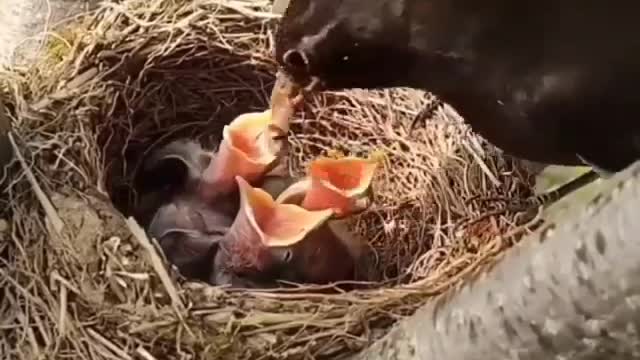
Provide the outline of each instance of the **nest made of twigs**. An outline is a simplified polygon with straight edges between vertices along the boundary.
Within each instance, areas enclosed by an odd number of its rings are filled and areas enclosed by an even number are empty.
[[[15,137],[25,164],[16,163],[5,194],[7,226],[0,227],[0,237],[7,260],[0,274],[3,285],[1,338],[7,355],[28,359],[46,353],[51,357],[132,359],[136,354],[148,359],[206,358],[210,359],[333,358],[360,350],[401,316],[407,315],[436,295],[461,282],[462,276],[493,262],[495,257],[519,238],[524,218],[515,214],[494,215],[468,226],[460,222],[491,210],[489,205],[477,206],[466,201],[475,196],[504,196],[520,198],[530,194],[530,178],[516,162],[505,158],[466,128],[452,109],[420,91],[401,89],[378,91],[357,90],[316,95],[292,124],[290,170],[297,175],[309,160],[332,149],[359,156],[382,149],[387,159],[374,182],[375,206],[353,220],[353,228],[368,239],[376,254],[375,270],[382,282],[371,289],[331,293],[331,288],[305,287],[274,291],[231,291],[176,279],[134,223],[125,221],[137,200],[131,177],[144,155],[155,146],[179,137],[193,137],[209,144],[223,126],[240,113],[265,110],[276,70],[271,58],[272,34],[276,22],[266,1],[206,1],[134,0],[106,4],[50,37],[47,54],[41,61],[25,70],[13,69],[2,73],[2,85],[11,113]]]

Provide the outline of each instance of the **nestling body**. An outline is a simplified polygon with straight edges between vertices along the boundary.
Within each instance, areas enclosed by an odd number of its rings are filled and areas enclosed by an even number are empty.
[[[214,202],[208,203],[199,193],[203,172],[210,164],[212,156],[201,148],[199,144],[189,141],[179,140],[170,143],[153,152],[145,162],[141,178],[147,186],[153,184],[149,196],[156,199],[150,203],[157,207],[147,227],[148,234],[157,240],[168,261],[176,266],[181,274],[187,278],[207,281],[209,277],[210,267],[220,242],[228,231],[239,208],[237,191],[220,195]]]

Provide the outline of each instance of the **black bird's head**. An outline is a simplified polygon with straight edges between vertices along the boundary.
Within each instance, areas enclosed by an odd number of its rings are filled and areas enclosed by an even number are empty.
[[[413,58],[409,52],[410,32],[409,15],[405,0],[291,0],[281,21],[275,40],[275,53],[276,59],[281,68],[300,85],[326,90],[352,88],[377,88],[399,86],[397,83],[408,76],[408,69],[412,66]]]

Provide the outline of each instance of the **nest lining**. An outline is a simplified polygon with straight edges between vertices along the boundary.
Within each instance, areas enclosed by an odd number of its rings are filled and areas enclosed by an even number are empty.
[[[333,358],[358,351],[400,317],[411,313],[430,298],[462,282],[463,275],[479,271],[527,231],[528,214],[499,214],[466,226],[461,221],[493,210],[491,204],[474,205],[465,201],[476,196],[524,197],[530,194],[530,177],[515,160],[510,160],[469,131],[452,109],[445,105],[412,126],[417,115],[436,100],[423,92],[406,89],[378,91],[355,90],[316,95],[292,123],[290,171],[299,176],[309,160],[332,149],[359,156],[382,149],[387,158],[374,183],[375,205],[353,221],[353,227],[375,249],[376,261],[372,270],[380,281],[374,288],[343,293],[332,292],[332,286],[307,286],[277,291],[230,291],[182,280],[158,266],[158,257],[123,219],[138,208],[133,176],[143,156],[155,147],[180,137],[191,137],[209,145],[218,138],[222,126],[243,112],[265,110],[275,71],[271,56],[271,36],[275,23],[268,11],[269,2],[212,0],[200,2],[160,0],[130,0],[118,4],[104,3],[98,11],[63,29],[50,41],[48,56],[24,71],[15,69],[3,73],[2,81],[21,151],[56,210],[43,216],[42,205],[22,171],[12,178],[6,193],[10,205],[5,214],[11,228],[0,235],[9,258],[2,272],[5,294],[1,308],[13,332],[2,329],[7,350],[18,358],[30,358],[45,351],[54,352],[53,357],[71,354],[77,358],[133,358],[133,354],[171,360],[187,355],[199,358]],[[66,225],[62,230],[56,228],[57,217]]]

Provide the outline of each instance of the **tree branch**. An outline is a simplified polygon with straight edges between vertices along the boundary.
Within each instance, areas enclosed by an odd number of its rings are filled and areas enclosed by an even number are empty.
[[[466,285],[432,301],[392,329],[388,335],[354,358],[359,359],[431,359],[435,360],[562,359],[584,360],[588,359],[638,357],[640,350],[640,167],[639,162],[610,180],[612,189],[574,217],[558,225],[555,230],[546,235],[534,234],[507,252],[504,258],[488,272],[468,281]]]

